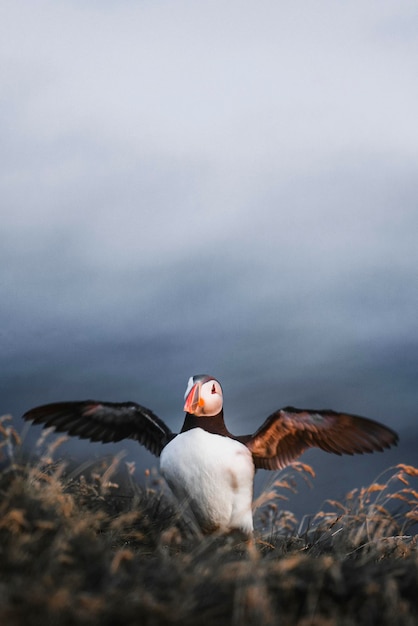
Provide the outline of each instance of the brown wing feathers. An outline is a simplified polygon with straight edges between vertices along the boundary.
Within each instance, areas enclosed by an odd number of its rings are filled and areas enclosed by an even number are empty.
[[[312,411],[287,407],[272,414],[254,434],[246,439],[245,443],[252,452],[256,467],[268,469],[278,469],[283,468],[299,456],[305,450],[310,447],[317,447],[327,452],[338,454],[359,454],[380,451],[397,443],[398,437],[394,431],[372,420],[354,415],[338,413],[330,410]]]
[[[354,415],[326,410],[316,411],[287,407],[272,414],[254,434],[236,438],[250,448],[256,468],[273,469],[282,469],[298,457],[309,447],[317,447],[334,454],[359,454],[382,450],[396,444],[399,438],[394,431],[372,420]],[[35,423],[53,427],[57,430],[93,441],[114,442],[127,438],[135,439],[158,457],[163,448],[174,436],[170,429],[152,411],[133,402],[112,403],[89,400],[82,402],[67,402],[45,405],[28,411],[23,417]]]
[[[49,404],[35,408],[24,414],[23,418],[37,424],[52,427],[56,430],[93,441],[110,442],[116,442],[126,438],[135,439],[158,457],[163,448],[173,436],[171,431],[160,418],[147,408],[132,402],[118,403],[102,402],[88,400],[81,402],[66,402]]]

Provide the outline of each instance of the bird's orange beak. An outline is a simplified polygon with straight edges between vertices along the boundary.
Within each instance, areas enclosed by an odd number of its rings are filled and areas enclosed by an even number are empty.
[[[197,408],[204,406],[204,400],[200,396],[200,390],[201,384],[197,382],[191,389],[185,401],[184,407],[184,411],[191,414],[194,414]]]

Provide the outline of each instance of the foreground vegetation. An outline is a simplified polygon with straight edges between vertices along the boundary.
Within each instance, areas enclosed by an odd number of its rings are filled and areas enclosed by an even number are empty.
[[[416,626],[418,618],[418,550],[413,528],[418,522],[417,468],[400,464],[372,485],[349,493],[345,502],[328,502],[328,511],[320,511],[313,519],[299,523],[277,500],[294,487],[294,476],[308,476],[312,471],[307,465],[297,464],[279,478],[255,503],[256,537],[254,545],[237,536],[219,537],[203,536],[185,511],[179,511],[168,498],[158,476],[148,475],[146,487],[139,488],[132,479],[133,465],[126,464],[117,475],[118,459],[78,473],[53,460],[60,440],[54,435],[39,442],[38,460],[24,463],[19,438],[7,419],[0,420],[0,492],[0,624],[7,626],[127,625],[258,625],[271,624],[308,626],[357,625]]]

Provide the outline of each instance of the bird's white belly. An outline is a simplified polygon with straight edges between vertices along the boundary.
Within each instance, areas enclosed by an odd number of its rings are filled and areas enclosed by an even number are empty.
[[[205,530],[216,530],[227,532],[233,529],[240,529],[249,534],[253,529],[252,508],[254,465],[251,453],[245,445],[231,438],[209,433],[199,428],[194,428],[175,437],[162,451],[160,461],[161,471],[175,495],[182,502],[187,502],[201,527]]]

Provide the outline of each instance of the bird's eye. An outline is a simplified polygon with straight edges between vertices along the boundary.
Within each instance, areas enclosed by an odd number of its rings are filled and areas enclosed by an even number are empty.
[[[215,394],[216,392],[215,384],[212,385],[211,394]]]

